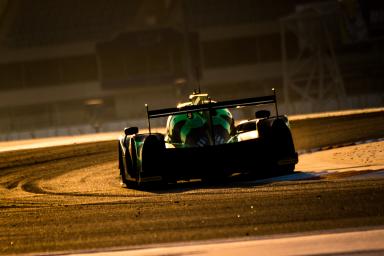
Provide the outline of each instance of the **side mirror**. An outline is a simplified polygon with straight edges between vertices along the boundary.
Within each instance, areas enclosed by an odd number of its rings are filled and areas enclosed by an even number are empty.
[[[126,136],[131,135],[137,134],[139,130],[138,127],[127,127],[129,128],[125,128],[124,131],[124,132]]]
[[[266,110],[260,110],[255,112],[255,116],[257,119],[268,118],[270,117],[270,111]]]

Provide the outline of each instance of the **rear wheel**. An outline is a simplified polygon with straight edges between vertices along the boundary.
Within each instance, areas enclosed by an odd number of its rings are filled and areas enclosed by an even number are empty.
[[[282,119],[277,119],[273,122],[272,126],[273,146],[279,156],[283,157],[287,155],[291,155],[295,154],[295,150],[293,141],[292,136],[290,130]]]
[[[289,128],[282,119],[276,119],[272,125],[272,133],[273,137],[272,150],[275,154],[278,161],[285,158],[293,158],[296,154],[291,132]],[[277,172],[282,175],[289,174],[293,174],[295,167],[295,163],[290,163],[292,164],[278,165],[276,167]]]
[[[139,177],[137,171],[137,159],[135,143],[133,138],[131,138],[128,148],[126,151],[125,157],[122,153],[122,148],[121,150],[120,144],[118,149],[119,157],[119,166],[120,172],[121,182],[122,186],[124,184],[129,188],[136,188],[138,185],[138,179]],[[134,179],[136,180],[132,180],[132,178]]]
[[[126,170],[123,170],[121,173],[121,180],[122,186],[124,183],[127,187],[131,187],[132,183],[132,182],[127,179],[127,175]]]
[[[125,157],[125,162],[126,164],[124,166],[123,157],[124,157],[121,152],[121,150],[119,147],[119,167],[120,171],[121,183],[122,187],[124,185],[129,188],[132,188],[136,186],[136,182],[132,181],[128,179],[129,175],[128,173],[128,169],[132,167],[129,155]]]
[[[279,175],[286,175],[294,173],[295,165],[296,164],[287,164],[289,165],[279,166],[277,167],[277,171]]]
[[[118,164],[120,172],[121,183],[122,187],[125,183],[125,186],[127,183],[125,165],[124,167],[122,152],[120,144],[118,146]]]
[[[135,140],[131,137],[130,141],[126,156],[126,171],[125,173],[127,178],[125,179],[127,180],[126,184],[128,188],[136,188],[138,187],[139,173],[137,169],[137,154]],[[128,179],[129,176],[131,179]],[[133,177],[134,180],[132,180]]]
[[[161,173],[161,164],[163,160],[164,150],[165,148],[164,141],[160,141],[157,137],[153,135],[149,135],[145,140],[142,149],[141,153],[142,165],[142,169],[144,173],[145,171],[145,176],[152,176]]]
[[[167,183],[164,181],[165,171],[162,164],[164,161],[164,152],[165,148],[164,139],[162,136],[149,135],[145,140],[141,151],[141,155],[142,173],[139,173],[139,175],[143,175],[142,178],[162,177],[160,181],[150,181],[139,184],[141,188],[148,189],[157,189],[162,187]]]

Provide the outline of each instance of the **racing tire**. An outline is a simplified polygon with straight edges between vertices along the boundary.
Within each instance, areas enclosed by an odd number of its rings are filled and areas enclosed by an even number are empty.
[[[273,144],[273,148],[276,155],[278,159],[286,157],[293,156],[296,154],[293,140],[291,132],[289,128],[285,123],[283,119],[277,119],[272,123]],[[295,168],[295,164],[288,164],[284,165],[276,165],[275,168],[278,175],[283,175],[292,174]]]
[[[130,141],[128,150],[128,155],[126,155],[127,171],[125,172],[131,176],[131,177],[135,178],[135,181],[127,180],[126,184],[128,188],[137,188],[139,184],[140,173],[138,172],[137,165],[137,152],[134,138],[130,138]]]
[[[290,130],[282,119],[277,119],[273,122],[272,126],[273,146],[276,149],[278,149],[277,154],[279,156],[281,156],[295,154],[295,149],[292,136]]]
[[[289,165],[279,166],[277,169],[278,174],[281,175],[287,175],[292,174],[294,173],[295,165],[296,164],[287,164]]]
[[[141,152],[141,157],[142,163],[141,170],[142,168],[142,173],[139,172],[140,177],[145,174],[145,177],[156,176],[161,176],[163,180],[159,181],[152,181],[143,183],[139,183],[140,188],[148,190],[163,188],[166,183],[164,180],[164,176],[159,169],[162,165],[165,147],[164,140],[162,136],[150,135],[145,139]]]
[[[119,165],[121,182],[121,186],[125,186],[124,185],[128,188],[134,188],[136,187],[136,183],[127,179],[128,175],[129,168],[132,168],[132,162],[130,157],[129,156],[129,155],[125,157],[126,165],[124,165],[123,158],[122,149],[121,151],[120,144],[118,149],[119,159]]]
[[[124,183],[127,188],[137,188],[138,186],[139,175],[137,171],[137,157],[135,143],[133,138],[131,138],[128,149],[126,151],[125,159],[125,164],[124,164],[122,151],[119,144],[119,166],[122,186]],[[136,179],[136,181],[128,180],[128,176],[132,177]]]
[[[118,149],[118,165],[120,172],[121,186],[125,185],[123,184],[127,185],[128,181],[126,177],[126,172],[123,161],[122,151],[119,142]]]
[[[153,174],[158,173],[157,170],[159,167],[160,162],[163,160],[162,158],[165,147],[164,142],[160,141],[157,137],[153,135],[149,135],[145,140],[141,151],[142,166],[142,170],[148,174],[148,175],[152,175]]]

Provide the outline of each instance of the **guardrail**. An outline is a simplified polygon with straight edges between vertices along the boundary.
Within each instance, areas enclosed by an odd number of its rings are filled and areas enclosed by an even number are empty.
[[[376,109],[350,111],[346,111],[322,114],[317,114],[290,117],[290,123],[296,150],[301,151],[336,146],[340,146],[366,140],[384,138],[384,108],[378,108]]]

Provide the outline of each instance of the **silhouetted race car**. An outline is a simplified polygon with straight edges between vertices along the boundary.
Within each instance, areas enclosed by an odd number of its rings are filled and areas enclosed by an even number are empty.
[[[180,180],[201,179],[215,181],[241,173],[252,174],[284,174],[293,172],[298,159],[293,142],[287,116],[278,115],[275,90],[273,95],[220,102],[214,102],[205,93],[194,93],[188,97],[190,101],[180,104],[175,108],[149,110],[146,104],[149,128],[149,132],[140,134],[137,127],[124,128],[124,134],[119,138],[118,149],[119,168],[122,182],[129,187],[139,185],[175,182]],[[276,116],[270,116],[270,110],[260,110],[255,112],[255,118],[241,122],[237,126],[229,109],[250,106],[260,106],[267,104],[275,104]],[[165,134],[151,132],[150,119],[168,116]]]

